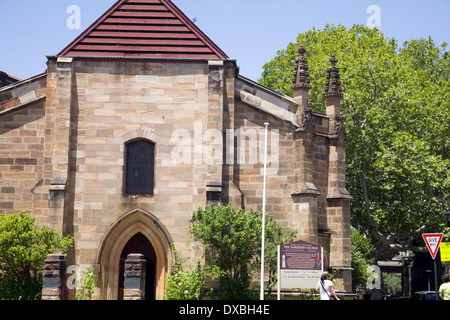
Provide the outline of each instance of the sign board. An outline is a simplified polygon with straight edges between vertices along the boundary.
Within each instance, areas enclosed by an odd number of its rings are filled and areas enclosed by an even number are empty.
[[[440,252],[441,262],[450,262],[450,242],[442,242],[440,245]]]
[[[422,234],[424,240],[433,259],[435,259],[437,253],[439,249],[439,248],[443,235],[442,233],[435,233],[431,234]]]
[[[322,247],[303,241],[299,241],[279,246],[279,280],[278,284],[279,288],[301,288],[315,288],[322,274],[323,268],[322,260],[323,252]]]

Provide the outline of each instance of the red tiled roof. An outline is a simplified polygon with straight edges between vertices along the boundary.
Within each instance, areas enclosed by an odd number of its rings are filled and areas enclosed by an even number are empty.
[[[104,14],[59,54],[63,56],[124,57],[190,59],[228,59],[227,55],[216,45],[177,7],[169,0],[119,0]]]
[[[23,80],[12,75],[6,73],[0,70],[0,87],[4,86],[17,82],[21,81]]]

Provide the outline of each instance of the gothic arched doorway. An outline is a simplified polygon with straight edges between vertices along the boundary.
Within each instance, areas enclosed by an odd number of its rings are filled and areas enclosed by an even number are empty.
[[[115,300],[119,299],[119,277],[124,273],[120,270],[121,259],[129,250],[138,251],[129,253],[143,253],[147,260],[155,263],[147,263],[147,265],[154,266],[154,271],[148,271],[154,275],[154,285],[153,297],[156,301],[164,299],[164,281],[170,270],[170,261],[173,259],[171,247],[172,241],[169,233],[163,224],[150,213],[140,209],[136,209],[123,215],[108,229],[103,238],[97,254],[97,262],[101,268],[98,281],[99,291],[99,300]],[[142,248],[143,252],[139,249],[139,243],[143,244]]]
[[[148,239],[141,233],[136,233],[127,243],[122,251],[119,264],[119,276],[118,299],[123,301],[124,279],[124,269],[125,261],[128,255],[132,253],[139,253],[143,255],[146,261],[145,294],[145,300],[155,300],[155,275],[156,255],[152,245]]]

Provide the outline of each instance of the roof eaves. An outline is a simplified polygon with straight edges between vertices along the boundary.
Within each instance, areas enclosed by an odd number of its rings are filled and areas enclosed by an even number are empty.
[[[0,92],[6,91],[11,89],[15,87],[19,87],[20,86],[34,81],[40,78],[43,78],[47,76],[47,72],[43,72],[43,73],[37,75],[29,78],[28,79],[24,79],[20,81],[4,86],[0,88]]]

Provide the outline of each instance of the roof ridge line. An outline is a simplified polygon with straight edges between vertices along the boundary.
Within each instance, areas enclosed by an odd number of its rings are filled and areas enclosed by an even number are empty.
[[[184,23],[185,23],[188,28],[202,40],[207,42],[206,44],[222,59],[227,59],[229,58],[211,39],[199,28],[170,0],[159,0],[162,2],[167,6],[171,7],[171,9],[174,9],[178,14],[179,19]]]
[[[77,53],[84,56],[130,56],[157,57],[161,58],[168,57],[188,58],[194,56],[206,59],[230,59],[227,55],[202,31],[170,0],[137,1],[131,0],[119,0],[114,4],[110,8],[58,54],[60,56],[77,56]],[[105,32],[105,30],[112,33],[113,37],[108,36],[109,39],[114,39],[114,32],[119,38],[121,33],[129,31],[127,24],[123,25],[119,24],[109,30],[104,28],[108,19],[115,16],[120,17],[120,13],[119,8],[128,4],[132,5],[137,3],[152,5],[160,5],[166,8],[166,12],[176,18],[180,22],[179,26],[193,35],[193,39],[201,41],[207,51],[201,52],[193,50],[186,44],[179,44],[174,51],[166,52],[162,49],[158,50],[151,48],[150,44],[137,42],[136,47],[130,50],[123,48],[127,46],[117,43],[108,45],[108,41],[102,46],[102,42],[96,43],[92,41],[84,41],[91,38],[89,35],[94,31]],[[155,25],[156,28],[161,28],[160,33],[172,33],[166,25]],[[144,36],[150,34],[158,30],[146,30],[149,32],[142,32]],[[175,33],[180,33],[184,30],[176,30]],[[139,30],[131,30],[134,32],[139,32]],[[119,11],[119,15],[114,14]],[[148,46],[149,51],[145,50]]]

